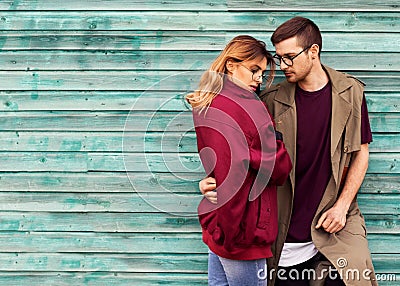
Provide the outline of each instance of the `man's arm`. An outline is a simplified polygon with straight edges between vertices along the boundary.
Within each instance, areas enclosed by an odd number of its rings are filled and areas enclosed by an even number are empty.
[[[368,144],[362,144],[360,151],[354,152],[352,155],[352,160],[350,164],[347,177],[342,191],[339,197],[333,207],[322,214],[315,228],[319,228],[322,226],[328,233],[335,233],[341,230],[346,225],[346,215],[351,203],[356,195],[364,179],[368,166],[369,153]]]

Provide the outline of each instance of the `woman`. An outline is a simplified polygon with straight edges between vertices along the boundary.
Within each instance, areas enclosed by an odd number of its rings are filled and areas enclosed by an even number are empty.
[[[202,227],[203,240],[209,247],[209,256],[208,269],[209,285],[266,285],[266,258],[273,256],[270,247],[277,234],[277,201],[276,186],[284,182],[292,167],[290,159],[284,147],[281,136],[276,134],[273,123],[266,108],[255,93],[264,80],[267,66],[271,67],[266,82],[271,84],[274,73],[274,62],[272,56],[266,49],[265,43],[249,36],[237,36],[229,42],[225,48],[212,64],[210,68],[201,78],[198,90],[186,97],[192,107],[199,154],[206,173],[216,179],[216,190],[218,194],[218,201],[216,205],[203,198],[198,209],[200,223]]]

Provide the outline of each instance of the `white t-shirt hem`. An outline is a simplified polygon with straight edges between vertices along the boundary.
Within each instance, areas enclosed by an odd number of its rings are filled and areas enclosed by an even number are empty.
[[[288,267],[296,265],[304,262],[315,256],[319,252],[315,246],[311,240],[311,242],[299,243],[284,243],[284,244],[279,262],[279,266],[284,267]]]

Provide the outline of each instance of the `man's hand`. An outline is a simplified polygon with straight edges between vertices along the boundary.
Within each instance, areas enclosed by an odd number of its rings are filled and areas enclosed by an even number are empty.
[[[368,167],[368,157],[369,159],[368,143],[362,144],[360,150],[352,153],[352,158],[341,194],[333,207],[322,214],[316,226],[317,229],[322,226],[324,230],[330,233],[335,233],[341,230],[346,225],[346,216],[351,203],[356,195],[361,185]]]
[[[316,224],[316,229],[320,228],[321,226],[325,229],[324,230],[330,233],[335,233],[339,231],[345,226],[346,222],[347,208],[343,207],[341,207],[335,204],[332,208],[323,213],[318,221],[317,226]]]
[[[216,189],[216,182],[214,178],[212,177],[208,177],[204,179],[202,179],[199,183],[199,188],[202,194],[212,203],[217,204],[217,192],[213,191]]]

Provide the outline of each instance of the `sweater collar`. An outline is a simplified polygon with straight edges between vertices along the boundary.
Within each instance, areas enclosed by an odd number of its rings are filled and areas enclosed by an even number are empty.
[[[233,95],[238,96],[243,98],[247,98],[251,99],[258,98],[258,96],[252,91],[240,86],[232,81],[226,74],[223,79],[223,87],[220,93],[223,94],[226,92],[230,93]]]

